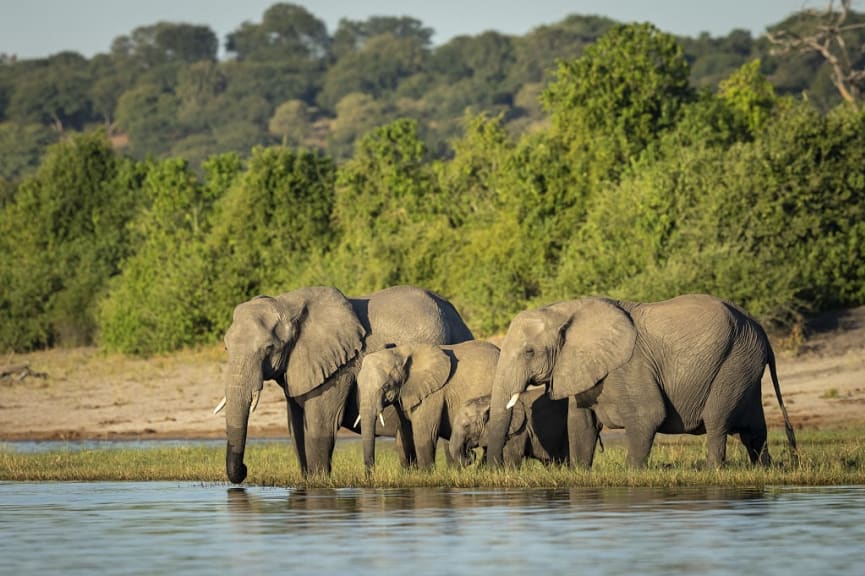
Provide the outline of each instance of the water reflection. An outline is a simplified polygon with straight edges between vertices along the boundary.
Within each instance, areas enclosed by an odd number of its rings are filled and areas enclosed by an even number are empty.
[[[427,488],[405,490],[236,488],[168,483],[0,483],[0,557],[7,573],[118,573],[251,574],[277,571],[302,574],[370,573],[461,574],[587,573],[592,574],[733,574],[858,573],[865,560],[865,487],[742,490],[725,488],[634,489],[458,490]]]

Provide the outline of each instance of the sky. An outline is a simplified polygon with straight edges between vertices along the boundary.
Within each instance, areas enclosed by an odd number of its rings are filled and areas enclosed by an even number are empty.
[[[651,22],[662,30],[679,35],[695,36],[704,31],[722,37],[737,27],[748,30],[755,36],[762,34],[766,27],[803,8],[826,8],[828,0],[447,0],[294,0],[326,23],[330,34],[335,31],[340,19],[365,20],[371,16],[412,16],[434,30],[433,44],[441,44],[458,35],[476,35],[487,30],[495,30],[506,34],[523,35],[538,26],[558,22],[570,14],[599,14],[623,22]],[[13,54],[22,59],[39,58],[67,50],[76,51],[87,57],[110,50],[112,40],[137,28],[163,21],[209,25],[223,44],[227,34],[235,30],[245,21],[260,22],[263,12],[278,0],[0,0],[0,54]],[[865,0],[854,0],[853,8],[865,12]]]

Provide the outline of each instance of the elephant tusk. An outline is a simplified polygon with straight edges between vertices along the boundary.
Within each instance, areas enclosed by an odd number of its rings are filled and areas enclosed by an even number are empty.
[[[353,425],[353,427],[357,427],[359,424],[361,420],[361,415],[359,414]]]
[[[254,394],[253,399],[253,403],[250,410],[250,414],[254,412],[255,412],[256,409],[260,399],[261,394],[261,390],[259,390]]]
[[[215,415],[222,411],[225,406],[227,402],[227,398],[224,396],[222,400],[221,400],[213,411],[214,416]]]
[[[519,393],[514,393],[508,402],[506,406],[506,409],[511,409],[516,404],[518,400],[520,395]]]
[[[382,412],[379,412],[379,419],[383,427],[384,425],[385,427],[385,423]]]

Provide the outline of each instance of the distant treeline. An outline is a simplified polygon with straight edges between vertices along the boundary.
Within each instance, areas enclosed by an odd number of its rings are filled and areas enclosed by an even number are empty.
[[[675,38],[643,24],[612,26],[578,58],[561,60],[540,97],[544,121],[515,134],[512,107],[493,114],[465,114],[444,158],[428,143],[423,121],[403,117],[366,131],[348,159],[339,163],[322,150],[280,145],[254,147],[248,157],[232,152],[208,155],[198,165],[172,147],[167,158],[140,159],[117,152],[101,130],[72,135],[51,146],[34,173],[6,187],[0,220],[0,350],[98,343],[111,350],[147,355],[220,339],[235,305],[252,296],[316,284],[335,285],[351,296],[402,282],[426,286],[452,298],[478,336],[503,331],[515,313],[531,305],[591,294],[652,301],[687,292],[708,292],[737,302],[765,321],[790,324],[800,312],[865,303],[865,114],[846,104],[825,110],[814,98],[779,94],[758,60],[748,60],[706,91],[695,87],[692,61]],[[336,58],[322,77],[328,80],[332,69],[358,70],[339,63],[360,58],[373,42],[338,44],[339,34],[322,45],[303,43],[311,57]],[[220,73],[255,62],[266,70],[268,59],[253,60],[260,25],[247,24],[230,39],[238,60],[204,66]],[[493,35],[457,40],[420,59],[433,58],[443,50],[496,38],[515,46],[546,33],[538,30],[521,41]],[[381,42],[416,41],[414,35],[377,37]],[[560,30],[594,20],[571,19],[549,30]],[[338,94],[327,80],[316,97]],[[152,146],[172,145],[155,135]],[[357,121],[379,121],[362,114]]]
[[[99,126],[110,134],[113,146],[139,159],[184,157],[196,168],[208,157],[231,150],[246,158],[253,146],[281,144],[321,150],[340,161],[351,156],[356,140],[373,128],[400,118],[415,118],[421,138],[434,158],[450,154],[449,140],[461,135],[460,121],[465,113],[500,115],[506,131],[515,136],[545,128],[547,117],[537,98],[550,81],[558,59],[574,60],[617,22],[601,17],[573,15],[518,37],[490,31],[474,36],[460,36],[433,48],[433,30],[410,17],[373,17],[363,21],[342,20],[332,35],[321,20],[301,6],[278,2],[265,11],[260,22],[245,22],[224,38],[225,59],[218,60],[220,40],[208,26],[166,22],[140,27],[113,40],[109,51],[88,59],[75,52],[62,52],[47,58],[19,60],[10,55],[0,55],[0,180],[13,181],[37,167],[46,147],[66,135]],[[766,36],[754,38],[748,31],[736,30],[724,37],[680,38],[693,87],[715,89],[719,81],[755,58],[779,95],[804,95],[823,112],[841,101],[831,79],[831,69],[818,54],[775,56]],[[818,14],[802,11],[770,28],[797,31],[816,21]],[[847,42],[853,47],[865,44],[864,29],[849,32]],[[850,22],[865,21],[862,15],[853,13]],[[865,59],[865,55],[853,49],[854,58]]]

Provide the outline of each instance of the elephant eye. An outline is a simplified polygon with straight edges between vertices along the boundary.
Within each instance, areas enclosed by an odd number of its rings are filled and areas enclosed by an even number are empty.
[[[535,353],[535,352],[534,348],[530,347],[526,347],[523,352],[524,356],[528,358],[533,357]]]

